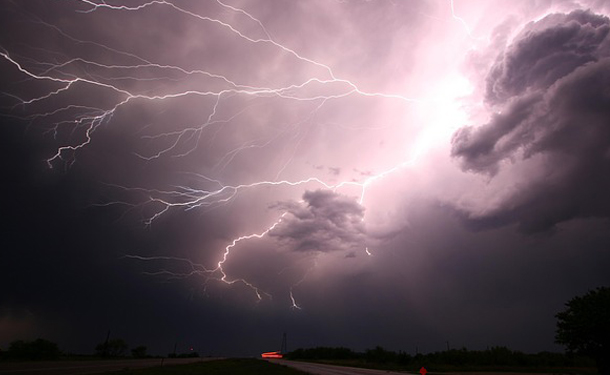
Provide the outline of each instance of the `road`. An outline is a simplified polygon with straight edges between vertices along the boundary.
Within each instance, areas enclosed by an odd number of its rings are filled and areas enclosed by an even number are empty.
[[[403,372],[396,372],[380,370],[367,369],[348,367],[303,362],[271,359],[270,362],[288,366],[313,375],[398,375],[420,375],[415,373]],[[554,375],[552,374],[535,373],[497,372],[448,372],[441,375],[497,375]],[[439,375],[442,373],[432,373],[428,372],[427,375]]]
[[[56,361],[0,363],[0,375],[82,375],[97,374],[127,369],[132,369],[183,364],[210,360],[206,358],[165,358],[163,359],[105,360],[106,361]]]
[[[388,371],[358,368],[338,366],[323,364],[302,362],[285,360],[268,360],[272,363],[276,363],[294,368],[307,373],[315,375],[389,375],[405,375],[405,372],[392,372]]]

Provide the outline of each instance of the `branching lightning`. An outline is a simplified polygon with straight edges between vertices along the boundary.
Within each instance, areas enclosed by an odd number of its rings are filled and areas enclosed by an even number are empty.
[[[307,57],[274,39],[261,20],[245,10],[216,0],[216,4],[227,12],[243,16],[256,24],[264,37],[251,36],[234,24],[186,9],[166,0],[153,0],[134,6],[109,4],[103,1],[78,0],[86,9],[76,11],[85,14],[103,11],[116,12],[138,12],[151,8],[163,8],[201,22],[209,23],[248,43],[269,46],[320,72],[304,80],[277,87],[240,83],[222,74],[161,63],[99,43],[79,39],[70,35],[57,26],[30,15],[31,20],[76,43],[91,45],[135,62],[131,64],[110,64],[79,56],[75,57],[56,58],[51,61],[35,61],[23,58],[0,47],[0,56],[28,79],[47,83],[55,86],[39,96],[23,98],[5,92],[16,101],[12,108],[25,108],[43,104],[52,106],[56,99],[82,85],[100,91],[112,104],[98,107],[76,103],[63,107],[35,113],[24,117],[29,121],[52,121],[51,131],[56,135],[60,128],[72,126],[73,132],[82,131],[83,141],[61,145],[45,160],[50,168],[59,165],[68,167],[77,161],[77,153],[95,141],[95,133],[101,125],[109,123],[118,111],[136,101],[161,102],[184,97],[199,97],[212,98],[215,102],[207,117],[199,124],[157,134],[142,136],[146,140],[168,140],[167,144],[148,154],[134,152],[137,157],[149,161],[169,156],[174,158],[185,157],[200,148],[204,131],[214,125],[227,123],[241,115],[243,110],[226,119],[218,118],[218,109],[223,99],[234,96],[276,98],[289,101],[314,103],[313,115],[329,102],[353,96],[401,101],[408,105],[427,104],[425,100],[395,93],[371,92],[360,88],[358,84],[335,73],[329,65]],[[155,207],[154,212],[144,220],[146,225],[153,225],[156,220],[172,209],[191,210],[201,208],[211,209],[231,202],[241,191],[273,186],[298,187],[313,185],[339,192],[346,187],[359,189],[358,202],[363,205],[369,188],[389,175],[416,163],[419,153],[378,173],[355,180],[329,182],[317,177],[310,177],[294,180],[279,178],[293,159],[288,159],[277,172],[275,179],[236,184],[224,184],[221,180],[195,173],[197,179],[213,185],[213,189],[203,189],[187,186],[177,186],[172,190],[112,185],[116,189],[142,196],[139,202],[109,202],[103,205],[125,205],[131,208]],[[279,225],[288,213],[284,211],[275,222],[259,232],[236,237],[227,245],[213,269],[184,258],[161,256],[149,257],[125,254],[125,258],[145,262],[171,262],[186,266],[187,270],[183,272],[161,269],[147,274],[177,279],[202,276],[206,282],[213,280],[230,285],[241,284],[251,289],[259,300],[272,296],[246,279],[230,277],[223,268],[240,243],[264,238]],[[181,90],[167,89],[152,93],[131,88],[124,81],[155,81],[161,77],[198,78],[210,81],[210,88]],[[231,164],[239,154],[253,148],[263,148],[273,140],[248,141],[229,151],[217,162],[215,169],[221,171]],[[310,270],[288,290],[292,308],[301,309],[292,291],[307,279]],[[462,24],[469,36],[470,29],[464,20],[455,15],[453,0],[449,2],[453,18]],[[333,88],[332,94],[320,94],[309,90],[315,86]],[[292,156],[296,151],[304,136],[296,135],[297,140]],[[361,250],[369,257],[374,253],[366,246]],[[152,71],[159,78],[147,77]],[[191,145],[185,151],[182,147],[187,144]]]

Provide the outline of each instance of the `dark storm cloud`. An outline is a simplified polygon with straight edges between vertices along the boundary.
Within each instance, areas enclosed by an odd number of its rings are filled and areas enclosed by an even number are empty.
[[[487,103],[500,113],[486,126],[462,131],[454,143],[454,152],[469,169],[506,183],[514,194],[463,214],[477,228],[519,222],[531,229],[544,227],[565,213],[604,211],[607,138],[602,124],[607,123],[607,19],[589,12],[556,15],[530,25],[499,58],[497,48],[511,38],[513,28],[546,12],[551,1],[494,1],[489,18],[480,4],[455,0],[455,16],[449,2],[332,1],[171,1],[131,11],[102,7],[92,11],[90,2],[6,1],[0,16],[0,50],[29,71],[63,79],[86,79],[42,100],[24,104],[19,101],[45,96],[66,85],[28,76],[6,57],[0,57],[0,112],[3,238],[0,270],[0,347],[5,348],[11,340],[43,337],[58,342],[63,350],[89,354],[108,334],[162,355],[193,346],[206,356],[254,355],[279,348],[282,332],[288,332],[289,348],[344,345],[360,351],[378,345],[394,350],[442,351],[447,340],[454,346],[508,345],[517,350],[560,350],[553,346],[554,313],[571,297],[608,282],[608,220],[572,220],[553,236],[520,236],[511,226],[472,232],[446,206],[436,207],[439,196],[456,203],[466,195],[485,196],[485,186],[467,184],[485,179],[463,173],[448,161],[446,136],[460,115],[453,97],[461,88],[459,61],[501,21],[505,28],[475,70],[478,87],[489,85]],[[107,112],[87,144],[72,153],[66,149],[49,170],[46,162],[61,146],[76,146],[87,139],[87,119]],[[171,99],[132,99],[107,113],[127,97],[108,86],[147,96],[177,95]],[[246,95],[220,76],[243,88],[291,88],[280,95],[252,92]],[[329,80],[331,71],[311,61],[326,65],[341,82],[301,84],[311,79]],[[168,207],[162,202],[193,200],[194,205]],[[178,95],[191,90],[224,93],[217,95]],[[291,53],[274,43],[254,40],[270,38],[296,53]],[[372,95],[360,95],[344,79]],[[341,187],[322,191],[320,182]],[[145,2],[113,1],[132,7]],[[416,149],[418,158],[405,160]],[[216,268],[223,259],[223,274]]]
[[[494,174],[498,171],[498,163],[509,156],[525,143],[529,141],[531,127],[529,121],[536,106],[540,101],[540,95],[529,95],[518,99],[507,105],[507,113],[495,115],[492,122],[480,128],[468,127],[459,130],[454,134],[452,152],[454,156],[462,157],[463,163],[463,169]]]
[[[523,180],[515,192],[498,207],[478,217],[465,213],[476,225],[493,226],[516,222],[526,231],[539,231],[548,229],[560,222],[579,217],[610,217],[610,201],[606,193],[610,188],[610,130],[608,126],[610,119],[610,72],[609,43],[610,19],[587,11],[575,11],[567,15],[555,14],[529,26],[507,50],[501,54],[487,77],[487,100],[501,110],[486,125],[479,127],[466,127],[455,133],[452,143],[452,155],[462,160],[462,169],[495,176],[503,167],[515,170]],[[534,168],[525,169],[527,162],[540,164]]]
[[[282,202],[274,205],[287,213],[280,224],[268,234],[282,242],[288,243],[290,247],[296,251],[310,251],[327,252],[341,250],[348,250],[358,246],[363,247],[365,240],[365,232],[363,222],[364,209],[355,199],[341,195],[329,190],[318,190],[304,192],[303,202]]]
[[[487,77],[487,89],[486,96],[487,100],[493,103],[503,103],[512,97],[519,96],[528,91],[546,89],[558,80],[586,63],[598,60],[600,56],[607,55],[609,46],[606,38],[610,29],[608,18],[585,11],[578,10],[567,14],[552,14],[539,21],[528,25],[518,38],[516,42],[500,55]]]

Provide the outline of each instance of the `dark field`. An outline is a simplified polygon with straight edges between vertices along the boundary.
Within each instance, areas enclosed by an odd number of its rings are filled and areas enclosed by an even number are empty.
[[[112,372],[112,374],[129,375],[206,375],[256,375],[260,374],[271,375],[302,375],[305,373],[290,368],[265,361],[257,359],[224,359],[219,360],[175,366],[168,366],[145,369],[133,370],[126,370],[118,372]]]

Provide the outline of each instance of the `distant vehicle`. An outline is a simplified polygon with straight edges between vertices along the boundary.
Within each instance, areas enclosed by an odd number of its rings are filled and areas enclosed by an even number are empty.
[[[280,351],[273,351],[275,352],[270,352],[262,353],[261,356],[262,358],[267,359],[279,359],[283,358],[283,356]]]
[[[287,353],[287,341],[286,334],[284,331],[282,339],[281,349],[280,351],[266,352],[261,354],[262,359],[280,359],[284,358],[282,353]]]

